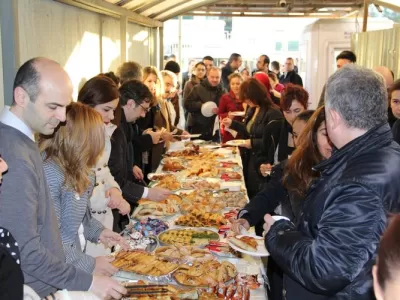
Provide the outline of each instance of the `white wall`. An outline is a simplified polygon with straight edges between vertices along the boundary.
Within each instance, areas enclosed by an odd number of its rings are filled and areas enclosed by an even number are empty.
[[[73,82],[74,88],[74,98],[76,97],[79,89],[86,80],[101,72],[115,71],[121,62],[120,51],[120,20],[56,2],[51,0],[18,0],[18,9],[20,64],[33,57],[42,56],[53,59],[65,67]],[[144,40],[132,40],[127,42],[127,51],[129,59],[135,60],[144,65],[150,64],[148,34]],[[127,35],[131,38],[142,32],[150,32],[148,28],[128,22]]]

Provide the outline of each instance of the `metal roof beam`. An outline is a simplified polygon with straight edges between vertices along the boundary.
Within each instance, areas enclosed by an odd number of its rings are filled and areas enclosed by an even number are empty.
[[[385,7],[394,11],[400,13],[400,5],[396,5],[385,1],[373,0],[369,2],[371,2],[373,4],[374,4]]]
[[[128,18],[128,20],[141,25],[149,27],[161,27],[163,26],[162,22],[141,15],[123,8],[111,3],[101,0],[53,0],[55,1],[66,4],[81,8],[103,14],[112,16],[113,17],[119,17],[124,16]]]
[[[198,9],[200,7],[205,6],[216,3],[220,0],[193,0],[191,1],[187,1],[181,5],[169,10],[156,16],[155,19],[162,21],[165,21],[174,17],[185,14],[190,11]]]
[[[253,17],[260,18],[258,17],[267,18],[309,18],[330,19],[335,19],[340,17],[340,15],[333,15],[335,14],[329,15],[318,15],[316,16],[304,14],[303,16],[301,15],[295,15],[283,14],[279,15],[271,14],[253,15],[245,14],[244,13],[239,15],[239,14],[224,13],[216,15],[217,14],[197,13],[186,13],[185,16],[212,16],[233,17]]]

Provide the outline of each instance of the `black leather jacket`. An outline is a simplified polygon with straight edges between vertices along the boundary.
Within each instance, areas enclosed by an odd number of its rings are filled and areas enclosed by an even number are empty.
[[[373,300],[371,269],[374,263],[380,238],[386,226],[388,212],[400,212],[400,146],[393,141],[389,125],[385,124],[377,127],[349,143],[334,153],[330,159],[319,164],[315,169],[321,172],[321,177],[312,185],[304,202],[297,229],[290,222],[281,220],[273,224],[266,237],[266,245],[272,257],[285,273],[283,295],[287,300],[339,299]]]

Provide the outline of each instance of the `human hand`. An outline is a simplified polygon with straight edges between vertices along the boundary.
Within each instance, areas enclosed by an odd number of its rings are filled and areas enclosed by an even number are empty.
[[[122,215],[128,215],[130,213],[131,207],[129,203],[125,200],[123,200],[118,208],[119,209],[119,213]]]
[[[124,201],[124,200],[120,191],[120,190],[114,187],[109,189],[105,192],[105,197],[110,199],[108,206],[109,207],[112,209],[118,208],[122,201]]]
[[[162,133],[161,134],[161,139],[165,141],[169,141],[170,142],[175,141],[175,140],[172,133],[166,131]]]
[[[222,121],[222,123],[225,127],[229,128],[230,127],[232,123],[232,119],[228,118],[224,118]]]
[[[155,188],[149,188],[147,199],[154,201],[161,201],[165,199],[166,197],[172,193],[171,191],[163,188],[153,187]]]
[[[95,267],[93,273],[94,275],[107,276],[111,276],[117,272],[119,268],[114,267],[111,263],[114,259],[114,257],[104,256],[100,256],[95,258],[96,264],[95,262]]]
[[[233,219],[233,218],[229,220],[231,224],[231,230],[236,234],[241,234],[241,229],[242,227],[246,229],[247,230],[249,230],[250,226],[250,225],[247,220],[243,219]]]
[[[232,115],[232,112],[228,112],[228,118],[232,120],[232,118],[233,120],[235,116]]]
[[[189,138],[190,134],[189,132],[185,131],[183,131],[182,134],[182,138],[185,139]]]
[[[281,93],[277,92],[279,91],[273,90],[272,91],[273,95],[278,98],[281,98]]]
[[[93,280],[90,288],[89,291],[93,293],[102,299],[121,299],[123,294],[124,296],[127,292],[126,288],[123,287],[119,282],[114,279],[108,277],[102,276],[93,276]]]
[[[99,241],[105,245],[106,247],[117,246],[115,245],[120,245],[123,250],[125,250],[129,249],[129,245],[125,239],[123,237],[109,229],[105,228],[101,233],[99,237]]]
[[[135,178],[139,180],[143,180],[144,178],[143,172],[139,167],[135,165],[134,167],[133,165],[133,174]]]
[[[248,140],[245,140],[244,144],[239,145],[239,147],[243,147],[249,149],[251,149],[252,148],[250,139],[246,139]]]
[[[261,164],[260,169],[261,175],[265,177],[268,176],[272,169],[272,165],[270,164]]]
[[[275,221],[270,214],[267,214],[264,216],[264,220],[265,222],[263,226],[264,231],[263,236],[265,236],[269,231],[271,227],[275,222]]]
[[[210,111],[214,114],[218,114],[219,110],[218,108],[214,108]]]
[[[161,132],[159,131],[153,132],[155,131],[150,131],[146,134],[149,134],[151,136],[153,144],[158,144],[160,140],[161,136]]]

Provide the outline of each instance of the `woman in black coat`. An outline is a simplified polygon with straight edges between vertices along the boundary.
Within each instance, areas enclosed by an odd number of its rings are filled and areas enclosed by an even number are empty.
[[[306,192],[313,180],[319,177],[318,173],[312,170],[312,166],[329,157],[319,151],[318,145],[326,143],[327,139],[325,129],[325,115],[324,106],[311,115],[312,111],[306,111],[300,114],[296,119],[293,126],[294,139],[297,149],[291,158],[280,163],[273,168],[270,181],[265,186],[262,192],[259,193],[239,212],[237,220],[232,220],[233,224],[232,229],[238,233],[242,225],[246,230],[262,221],[265,214],[269,213],[275,214],[276,210],[281,215],[287,217],[295,224],[296,224],[302,209],[302,203]],[[270,282],[269,299],[277,300],[282,299],[282,272],[272,259],[269,257],[267,272]],[[262,231],[257,233],[261,235]]]
[[[240,99],[244,101],[247,106],[245,119],[244,123],[236,121],[226,117],[222,122],[226,128],[230,128],[238,132],[238,134],[246,140],[245,144],[241,145],[241,153],[243,164],[243,170],[248,194],[250,198],[256,195],[260,189],[261,177],[257,171],[255,158],[260,154],[262,147],[262,139],[265,129],[274,122],[283,118],[278,106],[274,105],[265,88],[258,80],[252,78],[241,85],[240,94]],[[272,141],[269,147],[274,147]],[[274,135],[276,136],[280,133],[278,132]]]
[[[263,142],[261,154],[257,158],[257,167],[261,175],[265,177],[270,173],[272,166],[287,159],[292,153],[294,149],[292,126],[295,119],[298,115],[307,109],[308,105],[309,95],[307,91],[298,85],[288,84],[283,92],[282,91],[280,106],[284,116],[284,119],[280,120],[272,126],[278,127],[280,132],[279,137],[272,141],[276,144],[274,148],[270,147],[271,141],[274,137],[270,130],[266,129],[263,136]]]

